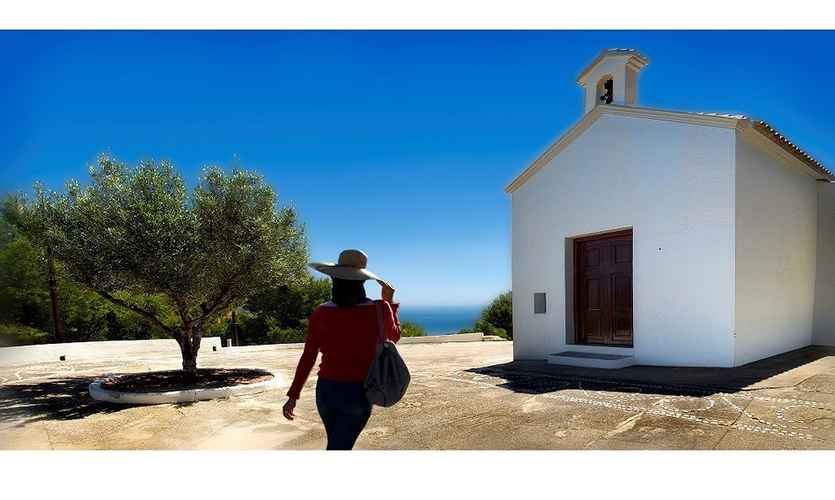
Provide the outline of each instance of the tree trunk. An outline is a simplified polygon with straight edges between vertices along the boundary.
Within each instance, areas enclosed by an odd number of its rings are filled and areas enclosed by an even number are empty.
[[[186,382],[192,383],[197,381],[198,378],[197,373],[197,358],[196,354],[192,354],[192,349],[188,348],[183,349],[182,364]]]
[[[180,330],[180,338],[177,339],[180,346],[182,357],[182,365],[186,382],[196,382],[198,378],[197,365],[197,357],[203,332],[201,328],[194,326],[189,329]]]

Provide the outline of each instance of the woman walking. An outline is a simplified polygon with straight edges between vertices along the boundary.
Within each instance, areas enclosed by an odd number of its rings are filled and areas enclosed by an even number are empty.
[[[320,352],[322,356],[316,387],[316,403],[319,414],[324,424],[328,439],[327,450],[350,450],[371,416],[372,406],[365,396],[363,384],[373,360],[380,335],[377,305],[381,307],[386,337],[395,343],[400,339],[401,333],[398,315],[399,303],[393,303],[394,288],[366,269],[367,255],[358,250],[345,250],[340,255],[337,263],[312,262],[308,265],[332,278],[332,300],[317,307],[309,321],[306,342],[283,408],[284,417],[293,421],[296,403]],[[381,300],[373,301],[367,298],[364,286],[365,280],[376,280],[382,287]]]

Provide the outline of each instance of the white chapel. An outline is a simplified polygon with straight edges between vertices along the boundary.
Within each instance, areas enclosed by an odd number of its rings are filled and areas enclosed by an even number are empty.
[[[835,345],[835,175],[766,124],[746,117],[651,109],[638,106],[638,73],[650,60],[635,50],[604,50],[576,79],[585,90],[585,115],[506,188],[512,199],[512,280],[515,359],[547,359],[551,363],[618,368],[630,365],[733,367],[808,345]]]

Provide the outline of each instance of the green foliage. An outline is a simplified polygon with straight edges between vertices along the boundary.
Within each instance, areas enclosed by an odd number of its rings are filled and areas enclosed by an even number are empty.
[[[0,323],[0,347],[4,347],[21,345],[44,344],[53,342],[53,335],[37,328],[15,324],[6,324]]]
[[[481,319],[488,324],[498,329],[504,329],[507,333],[507,338],[513,339],[512,302],[512,292],[509,291],[496,298],[482,313]]]
[[[15,197],[3,208],[24,234],[42,247],[50,243],[71,279],[102,294],[129,293],[130,297],[152,295],[164,296],[179,313],[188,313],[197,306],[213,313],[227,310],[231,303],[273,283],[293,282],[300,277],[306,260],[306,243],[293,210],[287,207],[276,213],[274,192],[259,175],[235,169],[230,177],[217,167],[206,168],[190,199],[186,193],[185,182],[167,161],[156,164],[147,160],[132,169],[107,157],[99,157],[98,166],[89,168],[93,184],[85,188],[75,181],[67,183],[67,194],[49,192],[35,185],[36,199],[30,203],[23,194]]]
[[[244,309],[255,314],[270,316],[280,328],[294,328],[299,326],[302,321],[308,318],[319,305],[331,299],[331,284],[328,278],[314,278],[308,275],[298,283],[271,287],[253,294],[245,304]]]
[[[307,320],[299,321],[296,326],[288,327],[283,326],[273,317],[268,314],[255,314],[245,311],[239,311],[237,315],[238,321],[238,345],[257,345],[291,343],[301,343],[305,341],[307,330]],[[224,342],[228,339],[234,339],[231,320],[228,320],[225,330],[221,336]]]
[[[316,279],[307,274],[299,283],[272,287],[254,293],[242,308],[237,310],[238,332],[238,345],[256,345],[286,343],[301,343],[305,341],[309,317],[318,306],[330,299],[331,293],[330,279],[326,278]],[[230,313],[207,326],[207,334],[220,337],[225,345],[227,339],[234,339],[232,317]]]
[[[52,317],[48,283],[46,276],[46,259],[44,253],[32,245],[15,230],[4,218],[0,217],[0,323],[17,324],[47,331],[51,329]]]
[[[252,345],[305,342],[308,320],[317,307],[330,299],[331,293],[330,279],[325,278],[315,279],[308,274],[296,283],[269,287],[253,294],[238,313],[238,337],[239,345]],[[226,333],[232,339],[231,322]]]
[[[230,176],[217,167],[206,168],[189,198],[184,181],[168,162],[144,161],[132,168],[102,155],[95,167],[90,167],[91,185],[84,187],[74,180],[66,184],[66,193],[51,192],[36,184],[34,201],[23,194],[9,197],[2,206],[3,217],[42,250],[50,245],[68,278],[85,289],[91,290],[112,303],[138,313],[159,330],[176,339],[183,346],[184,369],[196,374],[195,355],[208,320],[229,311],[255,291],[298,282],[304,275],[307,253],[306,240],[293,208],[276,209],[275,193],[259,175],[234,168]],[[92,325],[98,332],[106,323]]]
[[[49,289],[46,258],[43,251],[33,245],[0,215],[0,326],[1,343],[5,346],[56,342]],[[124,340],[158,338],[162,336],[147,320],[109,302],[98,295],[67,280],[59,264],[57,268],[57,285],[64,341]]]
[[[475,321],[472,329],[463,329],[458,333],[469,333],[480,332],[486,335],[493,335],[512,340],[513,336],[512,311],[512,292],[507,292],[494,299],[486,309],[482,311],[480,318]]]
[[[401,323],[401,337],[419,337],[426,336],[425,332],[423,328],[410,322],[406,321]]]
[[[272,344],[297,343],[304,343],[306,339],[308,320],[304,318],[297,327],[292,328],[282,328],[277,325],[270,327],[267,332],[267,343]]]

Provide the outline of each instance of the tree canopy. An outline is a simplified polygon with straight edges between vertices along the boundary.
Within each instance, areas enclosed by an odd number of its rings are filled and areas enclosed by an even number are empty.
[[[143,160],[136,168],[102,155],[90,170],[91,182],[87,187],[74,180],[66,183],[66,194],[48,190],[36,183],[32,201],[23,193],[8,197],[3,204],[3,217],[38,247],[51,249],[69,278],[113,303],[140,314],[155,327],[176,339],[182,349],[184,371],[196,377],[196,356],[207,321],[242,304],[251,293],[269,287],[297,283],[305,274],[308,245],[294,207],[277,208],[277,196],[261,175],[234,168],[230,175],[218,167],[206,167],[189,197],[185,182],[168,161]]]

